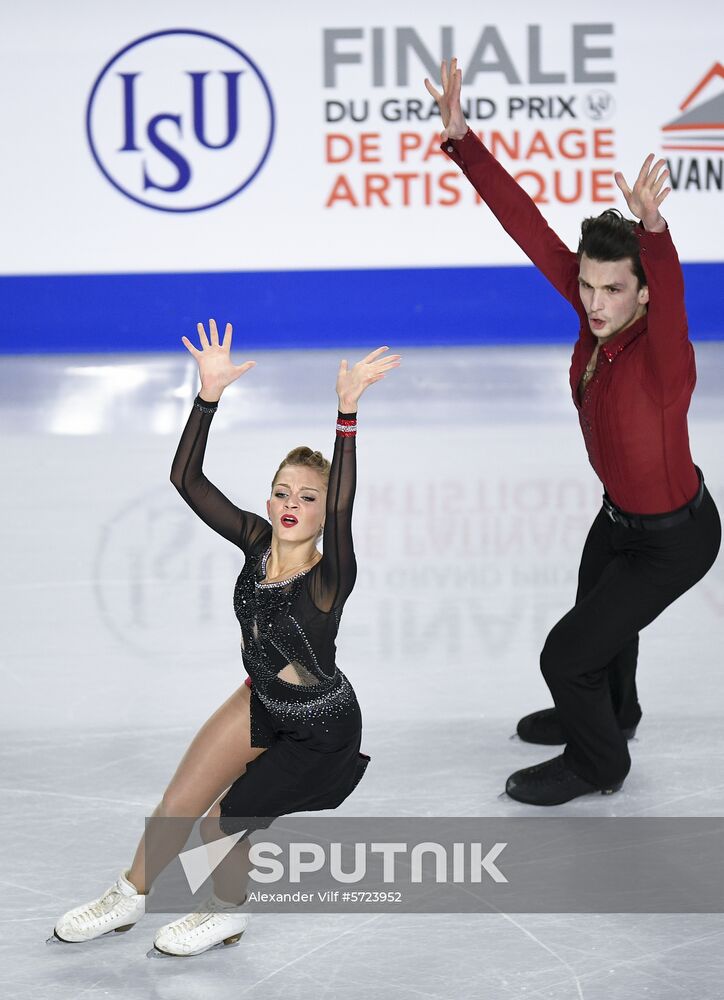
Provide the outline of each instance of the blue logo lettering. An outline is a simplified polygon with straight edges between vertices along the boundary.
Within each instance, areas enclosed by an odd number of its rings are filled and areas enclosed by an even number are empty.
[[[86,113],[87,136],[92,154],[104,177],[125,196],[149,208],[171,212],[195,212],[217,206],[243,191],[261,170],[270,151],[274,130],[274,107],[268,84],[250,57],[235,45],[211,33],[187,29],[175,29],[149,34],[130,43],[113,56],[102,69],[91,90]]]

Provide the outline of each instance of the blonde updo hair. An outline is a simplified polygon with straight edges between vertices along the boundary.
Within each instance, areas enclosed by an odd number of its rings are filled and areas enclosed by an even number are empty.
[[[314,451],[306,446],[298,446],[290,451],[279,466],[272,480],[272,489],[282,469],[286,466],[293,466],[309,468],[317,472],[322,478],[326,486],[328,485],[331,463],[324,457],[320,451]]]

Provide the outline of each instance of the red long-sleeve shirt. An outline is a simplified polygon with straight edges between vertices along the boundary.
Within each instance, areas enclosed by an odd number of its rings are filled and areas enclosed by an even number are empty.
[[[591,464],[613,502],[625,511],[642,514],[664,513],[685,505],[698,491],[698,478],[689,449],[687,414],[696,379],[694,352],[688,337],[682,270],[668,230],[652,234],[639,225],[635,231],[649,290],[648,313],[600,347],[595,372],[580,401],[578,392],[579,382],[597,344],[579,295],[577,255],[566,247],[545,220],[531,199],[489,152],[470,129],[462,140],[445,142],[442,148],[459,166],[507,232],[558,291],[569,301],[579,316],[580,328],[570,367],[570,385]]]

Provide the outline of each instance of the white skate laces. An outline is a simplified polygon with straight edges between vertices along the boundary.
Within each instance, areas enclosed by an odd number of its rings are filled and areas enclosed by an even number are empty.
[[[154,944],[156,950],[169,955],[185,956],[196,955],[222,944],[227,945],[236,944],[249,923],[249,915],[239,912],[235,904],[225,903],[213,895],[200,909],[160,928],[155,937]]]
[[[128,873],[124,871],[113,885],[99,898],[68,911],[55,925],[54,933],[57,938],[67,942],[79,942],[91,940],[112,931],[122,932],[130,929],[145,913],[145,895],[138,893],[135,886],[126,878]]]

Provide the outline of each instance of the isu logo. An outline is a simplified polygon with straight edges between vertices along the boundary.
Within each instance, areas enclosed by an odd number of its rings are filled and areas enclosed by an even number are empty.
[[[717,62],[705,75],[680,106],[681,115],[662,127],[663,139],[662,148],[666,150],[682,150],[711,152],[724,150],[724,65]]]
[[[91,90],[86,113],[87,139],[98,167],[109,182],[125,196],[146,207],[169,212],[192,212],[211,208],[239,194],[257,175],[269,154],[274,130],[274,110],[270,90],[258,67],[239,47],[215,35],[189,28],[156,32],[135,40],[116,53],[102,69]]]

